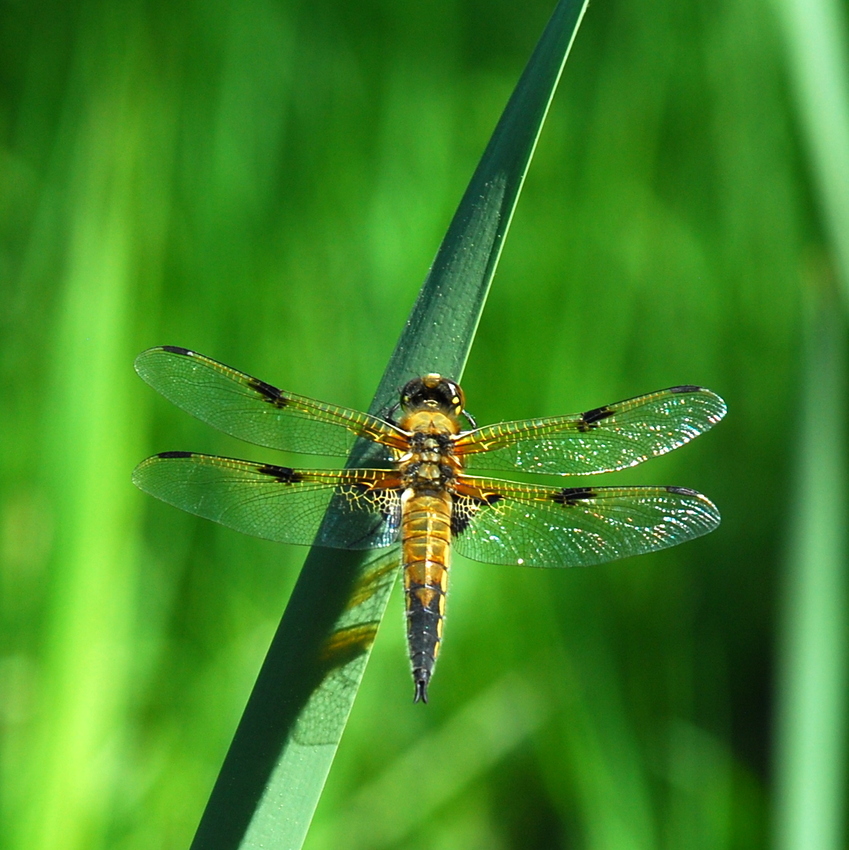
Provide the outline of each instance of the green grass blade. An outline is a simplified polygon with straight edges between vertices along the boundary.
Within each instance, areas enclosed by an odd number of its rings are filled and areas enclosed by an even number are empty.
[[[133,402],[135,386],[125,367],[135,348],[134,328],[145,322],[134,310],[133,251],[149,237],[136,237],[138,217],[163,215],[155,192],[135,195],[143,168],[138,157],[150,113],[128,99],[129,82],[141,72],[136,56],[113,51],[101,67],[105,85],[75,111],[56,147],[55,156],[66,168],[52,189],[63,196],[61,209],[76,211],[61,243],[55,315],[45,316],[43,391],[52,400],[17,432],[9,453],[21,453],[26,431],[37,434],[41,454],[29,457],[22,482],[40,481],[47,498],[30,532],[44,548],[45,570],[38,591],[44,595],[39,625],[39,704],[27,729],[3,734],[4,746],[13,737],[27,761],[13,770],[14,806],[3,801],[0,846],[45,850],[99,846],[108,814],[111,767],[127,754],[117,732],[134,697],[127,662],[138,651],[134,639],[137,526],[126,471],[135,461],[140,424]],[[47,254],[57,226],[52,219],[34,234],[27,248],[33,258],[11,284],[23,292],[38,279],[36,255]],[[8,547],[0,543],[0,573],[8,576]],[[2,637],[4,659],[18,643],[7,631]],[[83,48],[95,54],[104,42],[83,38]],[[121,24],[130,31],[136,22],[130,14]],[[5,442],[16,432],[0,427]],[[0,691],[8,699],[5,683]]]
[[[844,5],[834,0],[778,0],[790,60],[789,65],[818,199],[823,213],[823,223],[836,259],[843,287],[844,305],[849,304],[849,32]]]
[[[316,549],[310,552],[262,668],[196,834],[193,848],[297,848],[302,845],[348,716],[394,580],[397,552],[384,552],[376,556]],[[557,7],[511,99],[452,222],[369,409],[378,413],[393,402],[398,389],[409,377],[432,370],[460,378],[536,140],[586,4],[585,0],[564,0]],[[351,463],[367,461],[368,448],[355,452]]]
[[[845,331],[838,306],[821,294],[810,324],[804,392],[803,424],[795,535],[786,577],[783,631],[781,638],[773,846],[780,850],[799,850],[810,847],[832,850],[845,846],[847,635],[845,568],[849,551],[845,530],[847,504],[845,358]],[[834,0],[779,0],[791,76],[823,227],[843,295],[843,317],[849,304],[849,33],[844,6]]]
[[[779,669],[779,709],[777,735],[777,784],[774,846],[779,850],[836,850],[845,846],[846,757],[847,685],[847,655],[849,632],[846,610],[847,588],[846,567],[849,550],[846,529],[847,502],[846,429],[846,337],[841,315],[834,305],[823,303],[810,325],[801,439],[801,452],[795,508],[795,531],[785,583],[784,618]]]

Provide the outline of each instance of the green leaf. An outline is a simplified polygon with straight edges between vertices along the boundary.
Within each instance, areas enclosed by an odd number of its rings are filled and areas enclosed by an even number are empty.
[[[809,320],[805,383],[800,420],[801,443],[794,499],[794,525],[784,589],[784,611],[778,682],[776,845],[780,850],[800,850],[811,847],[834,850],[845,846],[846,752],[847,681],[847,654],[849,650],[849,620],[846,613],[847,584],[846,567],[849,544],[846,528],[847,503],[846,400],[847,358],[846,331],[835,292],[818,293],[814,316]]]
[[[843,307],[849,306],[849,61],[847,55],[849,39],[844,8],[837,0],[777,0],[788,52],[790,77],[796,96],[796,102],[824,230],[828,239],[843,288]]]
[[[789,59],[788,65],[822,227],[843,302],[824,284],[807,294],[816,301],[808,323],[808,340],[801,421],[801,442],[792,544],[787,566],[780,662],[776,773],[775,833],[778,850],[799,850],[810,847],[832,850],[846,846],[845,804],[848,774],[846,769],[847,659],[849,652],[849,619],[846,614],[846,566],[849,543],[846,532],[847,489],[846,442],[846,344],[845,319],[849,298],[849,71],[847,49],[849,40],[844,5],[832,0],[778,0]]]
[[[250,698],[196,834],[192,848],[298,848],[302,845],[353,702],[397,572],[398,550],[385,550],[376,555],[313,548],[308,556]],[[399,388],[411,377],[434,371],[456,379],[461,377],[529,162],[587,0],[563,0],[557,7],[510,100],[453,219],[377,390],[369,411],[379,413],[394,403]],[[368,464],[369,445],[355,447],[350,465]]]

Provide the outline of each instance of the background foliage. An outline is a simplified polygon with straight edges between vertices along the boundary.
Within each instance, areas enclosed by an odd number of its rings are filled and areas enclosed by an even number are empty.
[[[366,407],[425,272],[486,140],[552,7],[552,3],[345,1],[6,2],[0,12],[0,296],[0,555],[2,559],[2,847],[34,849],[187,847],[304,553],[235,534],[146,499],[128,483],[133,464],[154,450],[191,449],[267,460],[273,455],[217,435],[156,397],[131,371],[133,355],[154,343],[188,346],[285,388],[353,407]],[[412,706],[399,594],[393,599],[307,844],[308,848],[753,848],[770,844],[781,589],[799,506],[795,494],[800,436],[806,300],[831,286],[831,266],[792,104],[777,16],[767,0],[715,3],[610,1],[589,7],[533,163],[464,380],[470,409],[480,422],[581,410],[676,383],[704,383],[725,397],[731,413],[715,433],[617,480],[695,486],[717,501],[725,518],[718,533],[674,550],[589,570],[532,571],[462,562],[454,571],[446,643],[427,707]]]

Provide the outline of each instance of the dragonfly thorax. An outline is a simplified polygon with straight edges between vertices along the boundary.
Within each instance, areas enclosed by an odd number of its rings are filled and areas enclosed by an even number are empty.
[[[407,487],[417,491],[437,491],[447,489],[461,470],[461,464],[453,450],[453,436],[457,431],[458,426],[455,417],[435,411],[420,410],[405,417],[407,428],[411,431],[410,436],[409,450],[399,461],[399,467]]]

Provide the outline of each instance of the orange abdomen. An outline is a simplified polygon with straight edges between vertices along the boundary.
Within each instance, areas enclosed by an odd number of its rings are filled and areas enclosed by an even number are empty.
[[[450,557],[452,498],[449,492],[418,494],[413,490],[407,490],[402,497],[401,538],[402,542],[408,643],[416,690],[415,699],[427,702],[427,687],[439,650],[442,634]]]

